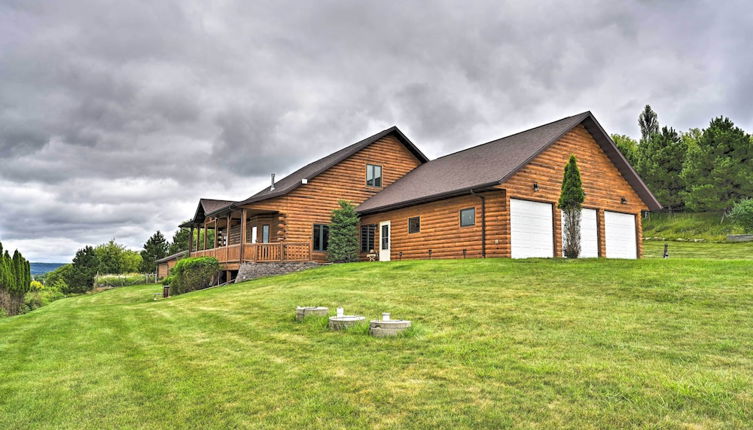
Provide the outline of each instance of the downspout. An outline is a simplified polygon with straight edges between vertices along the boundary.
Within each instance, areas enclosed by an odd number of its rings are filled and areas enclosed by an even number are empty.
[[[482,230],[481,244],[482,246],[482,258],[486,258],[486,227],[485,204],[485,196],[477,194],[471,189],[470,194],[478,197],[481,201]]]

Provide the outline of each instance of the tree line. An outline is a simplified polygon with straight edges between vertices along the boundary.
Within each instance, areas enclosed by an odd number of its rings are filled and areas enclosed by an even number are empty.
[[[54,271],[42,276],[47,287],[60,291],[66,294],[87,292],[93,288],[95,277],[99,275],[114,275],[134,273],[154,273],[156,269],[156,261],[169,255],[183,251],[188,249],[188,237],[190,233],[189,229],[180,228],[174,235],[172,241],[168,241],[160,231],[155,232],[144,244],[141,251],[130,250],[112,240],[106,243],[95,246],[85,246],[77,251],[71,263],[60,267]],[[203,240],[203,236],[195,233],[195,237]]]
[[[23,303],[24,295],[29,291],[32,279],[30,269],[30,264],[17,249],[11,256],[7,250],[3,250],[2,242],[0,245],[0,312],[10,315],[14,315],[18,314]]]
[[[647,104],[637,120],[642,134],[638,142],[627,135],[611,135],[619,149],[632,165],[663,206],[670,211],[728,211],[737,203],[753,198],[753,137],[737,126],[727,117],[713,118],[705,129],[692,128],[686,132],[679,132],[670,126],[660,126],[657,113]]]

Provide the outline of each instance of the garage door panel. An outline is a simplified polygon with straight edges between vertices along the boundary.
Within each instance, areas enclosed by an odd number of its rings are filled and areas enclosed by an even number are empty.
[[[594,258],[598,257],[598,229],[597,212],[593,209],[587,209],[583,208],[581,212],[581,249],[580,258]],[[563,249],[563,257],[564,255],[565,234],[564,225],[564,213],[561,212],[562,237]]]
[[[637,259],[637,243],[635,215],[615,212],[605,211],[605,226],[606,258],[616,258]]]
[[[515,199],[511,199],[510,203],[511,221],[511,245],[513,258],[553,257],[554,253],[553,246],[552,204]]]

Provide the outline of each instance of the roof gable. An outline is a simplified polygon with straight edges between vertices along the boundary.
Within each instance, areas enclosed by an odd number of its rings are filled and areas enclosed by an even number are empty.
[[[235,201],[201,198],[198,204],[194,215],[191,221],[180,225],[180,227],[186,227],[194,224],[203,222],[206,216],[211,213],[219,211],[232,205]]]
[[[556,142],[566,133],[582,123],[594,137],[621,173],[651,209],[657,209],[661,206],[616,147],[614,143],[598,123],[590,112],[584,112],[502,138],[444,156],[420,166],[359,206],[358,211],[362,213],[371,213],[443,198],[503,183],[542,152]]]

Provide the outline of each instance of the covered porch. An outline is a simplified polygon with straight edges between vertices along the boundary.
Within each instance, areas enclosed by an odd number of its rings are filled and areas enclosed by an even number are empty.
[[[285,215],[278,211],[241,208],[237,209],[228,208],[225,210],[207,214],[200,223],[196,218],[186,226],[190,228],[189,243],[189,256],[202,256],[215,257],[226,269],[233,270],[245,262],[311,261],[311,242],[286,242]]]

